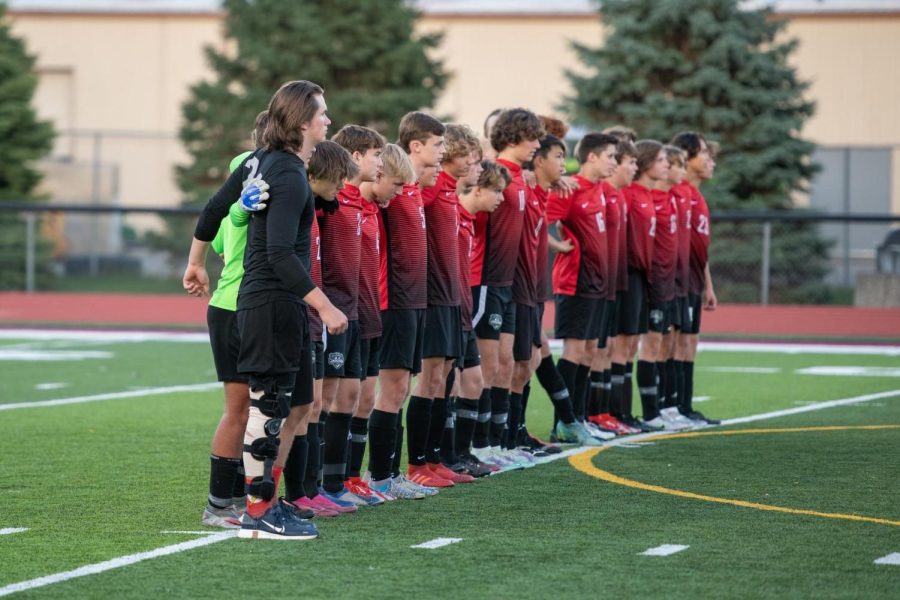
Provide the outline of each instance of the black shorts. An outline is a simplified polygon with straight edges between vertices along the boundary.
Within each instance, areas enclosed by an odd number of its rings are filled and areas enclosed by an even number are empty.
[[[533,341],[535,347],[540,348],[542,347],[543,321],[545,310],[545,303],[541,301],[536,303],[535,310],[535,318],[536,322]]]
[[[513,347],[513,357],[515,361],[527,361],[531,359],[535,336],[536,332],[539,340],[540,334],[538,329],[536,307],[517,303],[515,310],[515,320],[516,324]]]
[[[609,317],[607,320],[608,325],[607,334],[607,338],[615,338],[618,334],[621,309],[625,292],[621,291],[616,293],[616,300],[608,300],[607,310],[609,311]]]
[[[362,371],[360,356],[359,323],[357,320],[349,321],[347,330],[343,333],[338,335],[327,333],[323,334],[325,346],[325,378],[341,378],[356,379],[360,378]]]
[[[647,282],[645,274],[641,271],[629,269],[628,274],[628,289],[624,294],[619,309],[619,326],[618,333],[624,335],[635,335],[647,333],[649,324]]]
[[[425,322],[425,309],[391,309],[382,312],[382,326],[383,330],[379,352],[380,369],[405,369],[415,374],[420,372],[421,368]]]
[[[459,306],[431,306],[425,310],[425,327],[422,354],[423,358],[442,358],[449,359],[458,358],[462,353],[460,333],[462,329],[461,320],[461,314]]]
[[[607,300],[600,300],[600,303],[603,308],[603,313],[601,317],[601,321],[600,334],[598,340],[598,348],[607,348],[608,338],[612,337],[611,330],[612,328],[611,323],[615,321],[616,304],[615,300],[605,299]]]
[[[464,355],[461,361],[457,365],[461,365],[463,370],[464,370],[480,366],[480,354],[477,343],[477,337],[473,329],[465,333],[465,340]]]
[[[379,372],[379,337],[360,340],[360,351],[361,375],[360,379],[364,380],[370,377],[377,377]]]
[[[674,300],[654,302],[649,304],[649,311],[648,313],[649,323],[648,327],[649,331],[665,334],[669,333],[671,326],[671,320]]]
[[[314,341],[312,344],[312,349],[314,356],[315,365],[313,375],[315,380],[320,380],[324,379],[324,343],[320,341]]]
[[[237,311],[238,326],[241,343],[237,366],[239,373],[260,377],[299,372],[301,364],[301,352],[305,349],[311,352],[306,308],[304,304],[288,300],[277,300]]]
[[[682,333],[695,335],[700,333],[702,309],[702,297],[698,294],[689,293],[686,302],[686,306],[685,315],[689,321],[682,327]]]
[[[671,323],[674,329],[680,331],[687,325],[689,325],[687,297],[681,296],[683,297],[676,297],[673,303],[671,314],[672,314]]]
[[[512,287],[503,287],[477,286],[472,288],[473,302],[475,313],[473,317],[473,324],[477,337],[481,339],[498,340],[501,333],[514,334],[516,325],[515,318],[515,304],[512,300]]]
[[[555,298],[556,302],[555,337],[565,339],[591,340],[600,338],[601,322],[605,307],[605,300],[557,294]]]
[[[212,352],[218,380],[224,382],[248,383],[247,375],[238,373],[237,363],[240,351],[240,338],[238,329],[236,312],[209,305],[207,312],[207,321]]]

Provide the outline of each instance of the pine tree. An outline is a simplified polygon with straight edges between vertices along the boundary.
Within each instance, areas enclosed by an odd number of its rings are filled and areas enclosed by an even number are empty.
[[[306,79],[324,86],[333,132],[349,122],[374,127],[394,140],[399,119],[405,112],[431,106],[447,79],[440,63],[428,57],[428,52],[439,44],[440,36],[413,36],[416,12],[403,0],[225,0],[225,36],[233,50],[223,53],[207,47],[206,54],[215,74],[214,80],[193,85],[190,98],[183,106],[184,123],[180,135],[191,157],[190,164],[177,168],[177,180],[188,202],[205,202],[224,180],[230,159],[248,147],[248,136],[258,112],[265,109],[272,94],[285,80]]]
[[[742,9],[740,0],[680,0],[674,3],[651,0],[602,0],[601,14],[608,33],[601,48],[573,45],[586,70],[567,73],[576,93],[566,104],[574,118],[592,127],[623,123],[637,130],[640,137],[668,141],[677,132],[688,130],[700,131],[722,144],[714,180],[706,184],[703,191],[713,209],[792,209],[791,194],[806,191],[809,179],[819,168],[810,159],[815,145],[798,135],[805,121],[814,113],[814,104],[803,97],[808,87],[787,62],[798,41],[784,38],[785,21],[774,17],[770,9]],[[827,300],[827,292],[821,282],[828,269],[828,243],[821,239],[815,226],[791,224],[774,227],[772,238],[772,300],[813,302]],[[714,224],[711,265],[721,300],[754,302],[759,299],[760,225]],[[727,265],[726,256],[736,260]]]
[[[41,179],[41,174],[34,165],[35,161],[48,153],[52,146],[54,135],[52,124],[38,119],[31,103],[37,84],[37,78],[33,72],[34,58],[27,53],[24,43],[13,35],[5,19],[6,5],[0,1],[0,141],[0,202],[21,202],[35,199],[34,192]],[[25,225],[18,214],[0,211],[0,289],[25,289]],[[46,274],[46,260],[37,260],[40,275]]]

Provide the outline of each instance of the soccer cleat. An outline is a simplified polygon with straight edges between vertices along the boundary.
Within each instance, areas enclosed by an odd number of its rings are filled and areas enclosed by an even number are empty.
[[[272,503],[266,512],[258,518],[253,518],[246,512],[241,518],[241,527],[238,532],[238,537],[251,539],[304,540],[314,539],[318,537],[318,531],[315,525],[309,521],[298,518],[294,512],[286,507],[280,500]]]
[[[454,482],[437,474],[426,465],[409,465],[407,479],[417,484],[428,487],[437,488],[444,488],[454,486]]]
[[[527,429],[523,429],[523,435],[520,436],[520,447],[525,447],[535,451],[542,451],[549,455],[562,453],[562,449],[555,445],[546,443],[534,436],[528,433]]]
[[[631,433],[631,429],[607,412],[602,414],[588,416],[588,420],[592,422],[605,431],[609,431],[618,434],[624,434]]]
[[[206,526],[227,529],[237,529],[241,527],[241,515],[236,511],[234,506],[224,508],[218,508],[208,504],[205,509],[201,518],[201,524]]]
[[[602,429],[592,422],[586,421],[581,424],[587,429],[591,436],[600,440],[605,441],[610,440],[616,438],[615,433],[610,432]]]
[[[556,427],[555,432],[558,440],[563,443],[569,443],[590,446],[603,446],[602,441],[593,437],[583,424],[577,421],[568,424],[558,421]]]
[[[694,421],[698,421],[710,425],[718,425],[722,423],[722,421],[718,419],[712,419],[705,416],[702,412],[696,411],[691,411],[686,414],[684,413],[680,413],[684,416]]]
[[[343,514],[357,512],[358,508],[357,504],[336,498],[340,493],[336,494],[330,494],[322,488],[318,488],[318,494],[312,500],[313,502],[331,509]]]
[[[649,427],[643,421],[639,420],[634,417],[630,415],[621,418],[620,420],[627,426],[633,429],[635,433],[646,433],[654,430]]]
[[[493,471],[490,466],[479,461],[478,459],[471,455],[462,455],[460,458],[460,464],[464,466],[466,472],[476,478],[488,477]]]
[[[474,477],[472,475],[462,472],[456,472],[453,470],[448,468],[441,464],[428,463],[427,466],[435,475],[441,478],[449,480],[455,484],[470,483],[474,481]]]
[[[492,465],[498,469],[493,473],[503,472],[511,470],[515,470],[524,468],[495,450],[493,447],[487,447],[483,448],[473,448],[472,453],[478,460],[488,465]]]
[[[292,503],[296,508],[311,510],[316,518],[332,518],[341,514],[336,511],[314,503],[313,501],[306,497],[302,497],[292,502]]]
[[[333,502],[341,501],[360,507],[371,506],[368,500],[352,492],[345,486],[342,489],[336,492],[329,492],[326,490],[320,490],[320,494],[326,494],[326,497]]]
[[[367,506],[377,506],[382,504],[386,501],[371,490],[366,482],[358,477],[351,477],[344,482],[344,486],[349,492],[365,501]]]
[[[667,429],[667,425],[665,420],[660,416],[658,416],[652,419],[640,422],[650,431],[661,431]]]
[[[667,425],[667,429],[678,430],[682,430],[691,428],[697,425],[691,420],[681,415],[676,407],[674,407],[660,409],[660,415]]]
[[[307,520],[312,519],[315,515],[313,510],[303,507],[299,507],[292,503],[287,501],[282,496],[277,501],[282,504],[284,509],[294,514],[298,518],[302,520]]]
[[[404,488],[428,497],[438,494],[438,488],[434,487],[421,485],[409,480],[404,475],[400,474],[393,478],[395,484]]]

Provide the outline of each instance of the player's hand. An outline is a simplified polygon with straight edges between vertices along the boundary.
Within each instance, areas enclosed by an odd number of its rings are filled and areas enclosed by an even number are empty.
[[[707,310],[712,311],[716,309],[718,304],[717,298],[713,289],[711,288],[707,288],[704,294],[704,309]]]
[[[563,176],[554,184],[553,189],[560,197],[567,198],[579,188],[579,184],[574,178],[567,176]]]
[[[205,267],[198,265],[188,264],[183,277],[183,288],[191,295],[197,297],[202,297],[209,296],[209,278]]]
[[[265,209],[267,205],[265,202],[269,197],[268,191],[269,186],[259,175],[248,181],[242,191],[240,199],[240,205],[243,210],[250,213],[258,212]]]
[[[522,176],[526,184],[530,188],[534,188],[537,184],[536,176],[532,170],[522,169]]]
[[[329,334],[333,334],[337,335],[346,332],[348,325],[348,319],[344,313],[332,305],[318,312],[321,319]]]
[[[556,250],[557,252],[568,253],[575,249],[572,240],[568,239],[563,239],[559,241]]]

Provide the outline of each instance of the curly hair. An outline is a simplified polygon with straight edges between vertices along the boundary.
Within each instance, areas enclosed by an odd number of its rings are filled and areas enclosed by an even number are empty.
[[[523,108],[512,108],[500,114],[493,126],[490,138],[491,145],[498,153],[509,147],[516,145],[525,140],[538,140],[546,134],[540,119],[532,112]]]
[[[480,152],[480,144],[476,135],[468,126],[460,124],[446,124],[444,136],[444,154],[441,162],[446,163],[461,157],[467,157],[477,148]]]
[[[569,130],[569,126],[562,120],[551,116],[539,115],[546,133],[561,140],[565,139],[565,137]]]

